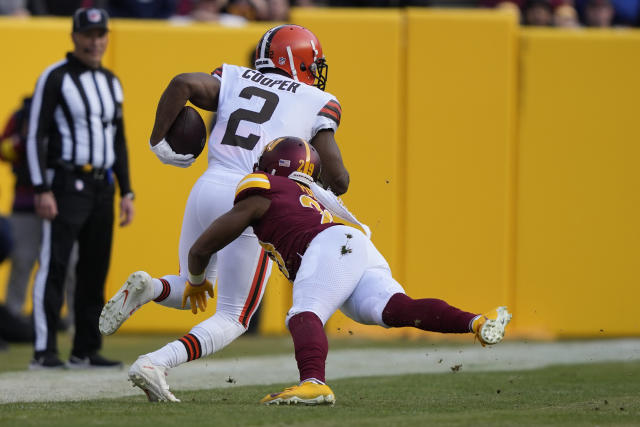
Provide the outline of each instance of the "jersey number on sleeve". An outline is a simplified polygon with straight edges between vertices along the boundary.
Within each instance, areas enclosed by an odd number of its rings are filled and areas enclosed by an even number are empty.
[[[264,123],[271,118],[279,102],[279,98],[277,94],[265,90],[257,87],[247,86],[240,92],[239,96],[246,99],[250,99],[254,96],[265,100],[265,101],[260,111],[254,111],[243,109],[239,109],[231,113],[225,133],[223,138],[221,144],[235,146],[249,150],[253,149],[261,137],[250,133],[247,137],[241,136],[236,134],[240,123],[242,120],[258,124]]]

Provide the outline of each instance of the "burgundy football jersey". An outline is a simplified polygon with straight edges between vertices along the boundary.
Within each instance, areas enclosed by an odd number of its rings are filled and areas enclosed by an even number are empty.
[[[279,267],[286,277],[293,282],[306,249],[313,238],[327,228],[337,224],[333,222],[333,217],[315,198],[311,190],[302,184],[285,177],[269,175],[262,172],[246,175],[238,184],[234,204],[252,195],[258,195],[271,199],[271,206],[260,220],[252,225],[261,245]]]

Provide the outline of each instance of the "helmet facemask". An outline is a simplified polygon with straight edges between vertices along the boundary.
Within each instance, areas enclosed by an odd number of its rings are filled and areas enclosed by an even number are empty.
[[[324,57],[316,60],[309,68],[310,72],[314,76],[315,80],[313,85],[323,91],[325,90],[328,73],[328,65]]]

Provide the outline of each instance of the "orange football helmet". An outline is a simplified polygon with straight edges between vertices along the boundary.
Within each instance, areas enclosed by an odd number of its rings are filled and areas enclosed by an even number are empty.
[[[255,61],[255,66],[257,70],[272,68],[280,69],[296,81],[315,86],[322,90],[325,89],[328,71],[328,67],[318,38],[309,30],[301,26],[288,24],[275,27],[267,31],[262,37],[256,48]]]

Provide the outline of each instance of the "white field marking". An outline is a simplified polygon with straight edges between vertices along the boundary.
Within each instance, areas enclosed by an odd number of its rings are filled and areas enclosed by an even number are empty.
[[[530,369],[557,364],[592,363],[596,362],[640,360],[640,339],[618,339],[613,340],[555,342],[505,342],[492,347],[483,348],[479,345],[452,347],[426,344],[423,348],[399,349],[366,349],[329,351],[326,370],[328,383],[339,378],[420,373],[450,373],[453,365],[462,365],[461,371],[504,371]],[[0,403],[20,402],[68,401],[143,395],[139,388],[133,388],[127,380],[127,370],[80,370],[76,371],[31,371],[11,372],[0,374]],[[170,386],[179,399],[180,390],[213,389],[249,385],[267,385],[276,383],[297,384],[298,376],[294,355],[290,355],[221,359],[209,358],[188,363],[171,370],[167,379]],[[273,391],[265,387],[264,394]]]

